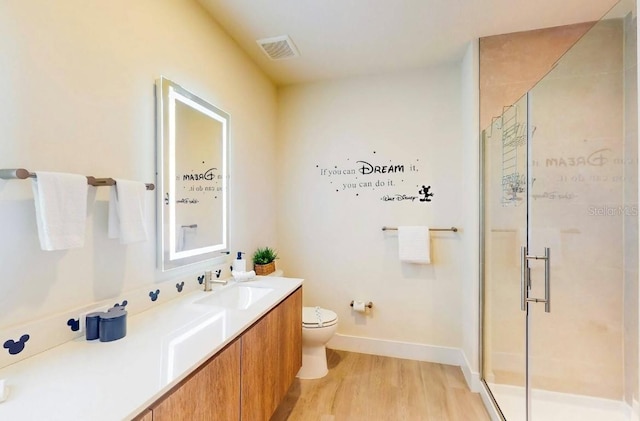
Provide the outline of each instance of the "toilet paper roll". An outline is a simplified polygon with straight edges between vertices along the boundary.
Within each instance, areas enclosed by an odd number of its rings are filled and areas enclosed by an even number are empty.
[[[357,312],[365,313],[366,311],[366,305],[364,302],[360,301],[355,301],[354,299],[353,306],[353,310]]]

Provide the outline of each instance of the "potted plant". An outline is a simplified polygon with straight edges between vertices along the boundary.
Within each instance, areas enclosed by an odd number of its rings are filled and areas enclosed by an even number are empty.
[[[253,255],[254,269],[257,275],[267,275],[275,271],[275,259],[277,259],[277,252],[273,249],[269,247],[263,247],[256,250]]]

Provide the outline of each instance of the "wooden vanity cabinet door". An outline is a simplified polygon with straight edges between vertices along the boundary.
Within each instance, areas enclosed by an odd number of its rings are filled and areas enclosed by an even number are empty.
[[[300,287],[284,302],[279,306],[277,315],[278,319],[279,347],[280,366],[279,370],[278,397],[276,407],[279,405],[286,395],[296,376],[302,365],[302,290]]]
[[[193,375],[185,380],[176,390],[153,407],[153,421],[231,421],[240,419],[240,340],[236,340],[207,363]]]
[[[241,417],[243,421],[267,421],[285,396],[298,371],[301,366],[302,290],[298,289],[244,333],[242,337],[241,366],[242,373],[241,398]]]

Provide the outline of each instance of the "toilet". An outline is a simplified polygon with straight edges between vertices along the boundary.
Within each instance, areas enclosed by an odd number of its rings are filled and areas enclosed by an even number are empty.
[[[326,344],[336,332],[338,319],[337,314],[332,311],[318,307],[303,307],[302,316],[302,366],[296,376],[301,379],[317,379],[325,376],[328,372],[326,353]]]

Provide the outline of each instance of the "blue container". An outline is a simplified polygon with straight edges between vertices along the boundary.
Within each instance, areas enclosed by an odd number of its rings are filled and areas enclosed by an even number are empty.
[[[106,313],[100,312],[94,312],[86,315],[85,321],[86,335],[86,340],[94,340],[99,338],[99,324],[101,316]]]
[[[109,342],[123,338],[126,334],[126,321],[127,313],[125,309],[118,310],[118,308],[111,309],[107,312],[100,315],[99,326],[99,340],[102,342]]]

